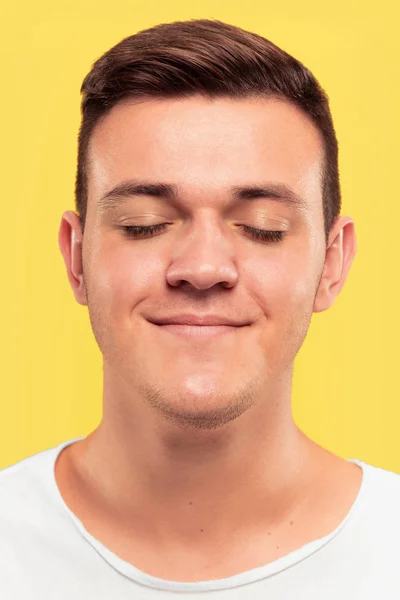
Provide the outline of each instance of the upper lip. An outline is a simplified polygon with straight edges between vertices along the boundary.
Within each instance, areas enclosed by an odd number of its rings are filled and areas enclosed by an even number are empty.
[[[175,324],[204,326],[209,325],[217,325],[240,326],[247,325],[250,323],[242,321],[240,322],[234,319],[231,319],[225,316],[213,315],[203,315],[203,316],[191,314],[182,314],[176,315],[170,317],[149,319],[153,323],[159,325]]]

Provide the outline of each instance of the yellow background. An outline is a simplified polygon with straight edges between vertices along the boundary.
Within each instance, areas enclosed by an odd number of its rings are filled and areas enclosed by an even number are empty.
[[[102,373],[101,355],[91,331],[87,309],[77,304],[69,286],[57,238],[62,211],[73,209],[77,138],[80,116],[79,86],[94,60],[122,38],[158,23],[195,18],[217,18],[262,34],[307,64],[328,92],[339,141],[343,212],[355,218],[359,246],[357,256],[344,290],[330,311],[314,315],[311,329],[296,362],[293,397],[294,420],[311,438],[342,457],[356,457],[378,466],[400,472],[399,338],[400,334],[399,295],[399,159],[400,55],[399,16],[395,1],[367,2],[306,0],[226,2],[215,0],[169,1],[39,0],[25,0],[2,9],[1,56],[1,243],[1,351],[0,468],[70,438],[88,434],[101,419]]]

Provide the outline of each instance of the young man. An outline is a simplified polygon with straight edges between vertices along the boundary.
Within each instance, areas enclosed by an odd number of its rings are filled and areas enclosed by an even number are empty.
[[[127,38],[99,58],[84,81],[76,192],[76,209],[63,213],[58,240],[76,302],[88,307],[93,331],[104,360],[104,410],[101,424],[85,438],[74,439],[30,457],[0,472],[0,596],[5,599],[119,599],[184,597],[278,599],[296,598],[311,600],[399,598],[397,543],[399,535],[400,476],[355,459],[343,460],[311,441],[295,425],[291,411],[292,364],[307,332],[312,314],[330,307],[343,286],[356,251],[354,222],[340,213],[337,144],[326,95],[306,67],[267,40],[221,22],[203,20],[162,25]]]

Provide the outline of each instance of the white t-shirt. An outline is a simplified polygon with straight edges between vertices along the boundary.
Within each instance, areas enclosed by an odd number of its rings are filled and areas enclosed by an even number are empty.
[[[363,480],[357,497],[345,519],[332,533],[262,567],[255,568],[224,579],[184,583],[164,580],[147,574],[115,555],[86,531],[82,524],[63,501],[54,476],[55,461],[62,449],[80,438],[75,438],[25,459],[0,471],[0,600],[120,600],[185,598],[215,600],[235,599],[268,600],[400,600],[400,475],[373,466],[356,459],[348,459],[363,468]]]

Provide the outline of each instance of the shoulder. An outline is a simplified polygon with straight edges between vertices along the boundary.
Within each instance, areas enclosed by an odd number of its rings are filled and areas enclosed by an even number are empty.
[[[2,529],[11,527],[13,523],[26,523],[41,520],[53,510],[59,510],[57,488],[54,476],[54,466],[56,458],[63,448],[70,442],[66,441],[57,446],[39,452],[0,470],[0,525]]]
[[[380,532],[387,536],[391,532],[399,536],[400,532],[400,474],[362,461],[352,459],[363,468],[363,477],[362,486],[358,497],[359,509],[358,514],[364,517],[368,524],[369,531],[373,531]]]
[[[365,486],[369,491],[378,501],[382,495],[385,496],[393,494],[400,494],[400,474],[396,472],[366,462],[355,460],[356,464],[359,464],[363,469],[365,482]]]
[[[11,465],[0,470],[0,502],[7,498],[9,493],[31,489],[37,486],[39,480],[46,470],[46,467],[49,466],[49,457],[55,449],[51,448],[27,457]]]
[[[57,567],[62,564],[60,558],[65,546],[70,547],[76,542],[76,533],[62,501],[54,475],[54,466],[59,453],[70,442],[64,442],[58,446],[39,452],[16,463],[0,470],[0,590],[6,590],[6,597],[29,598],[31,592],[29,588],[34,587],[37,591],[47,585],[49,569],[54,573]],[[38,592],[40,597],[55,597],[54,595]]]

